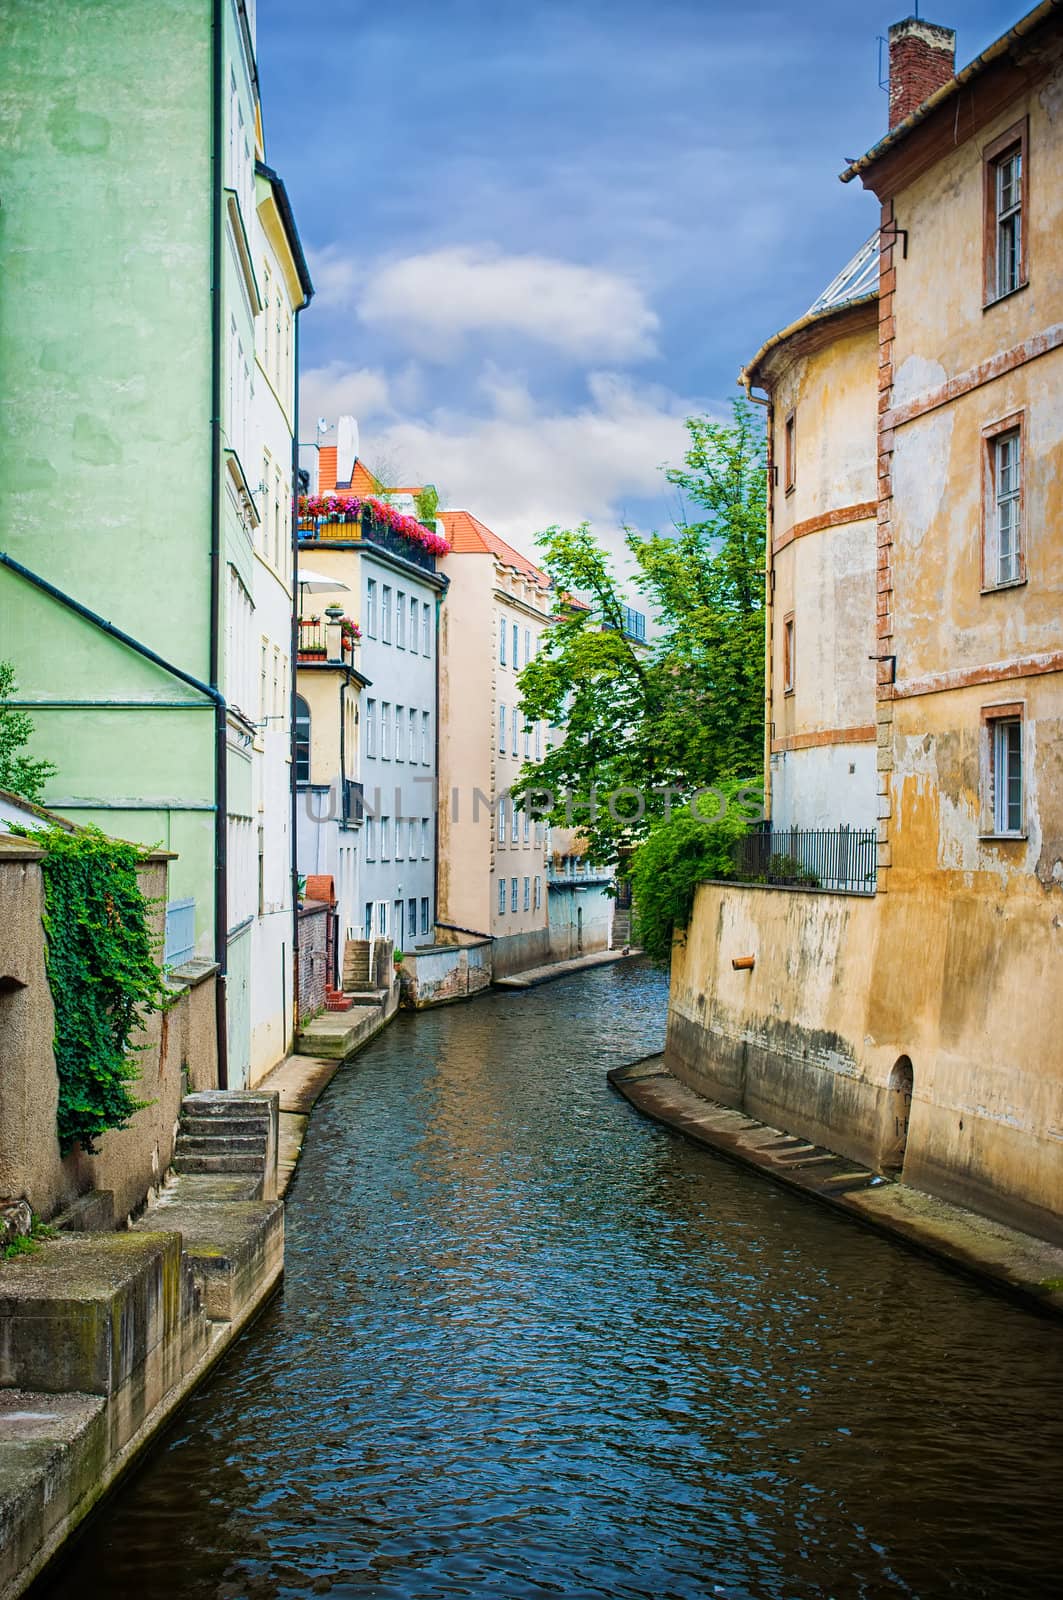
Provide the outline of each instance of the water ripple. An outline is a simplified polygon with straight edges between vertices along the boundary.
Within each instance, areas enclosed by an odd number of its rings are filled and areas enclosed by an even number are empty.
[[[882,1596],[992,1600],[1057,1592],[1063,1357],[1057,1331],[920,1259],[653,1127],[607,1090],[604,1070],[660,1047],[666,990],[658,974],[631,965],[415,1018],[403,1017],[335,1080],[314,1117],[289,1207],[285,1291],[181,1414],[166,1440],[39,1592],[53,1600],[164,1594],[171,1600],[293,1600],[298,1597],[649,1597],[659,1600],[878,1600]]]

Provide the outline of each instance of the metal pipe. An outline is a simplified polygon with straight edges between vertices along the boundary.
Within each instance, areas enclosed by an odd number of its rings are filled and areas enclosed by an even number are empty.
[[[214,772],[215,801],[214,862],[214,927],[215,959],[219,968],[215,989],[215,1025],[219,1088],[228,1089],[227,979],[228,908],[227,883],[227,740],[225,701],[219,690],[221,643],[221,540],[222,451],[221,428],[223,311],[222,299],[223,193],[222,153],[224,146],[224,0],[212,0],[211,210],[210,322],[211,326],[210,421],[210,617],[209,678],[216,698]]]

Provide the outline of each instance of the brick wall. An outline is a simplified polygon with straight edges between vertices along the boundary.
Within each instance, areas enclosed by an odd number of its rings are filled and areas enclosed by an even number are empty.
[[[327,962],[327,928],[328,908],[323,903],[308,902],[299,911],[299,1015],[303,1021],[323,1010],[325,1006],[325,984],[328,977]]]
[[[952,30],[911,17],[889,27],[889,125],[891,129],[904,120],[955,74],[955,34]]]

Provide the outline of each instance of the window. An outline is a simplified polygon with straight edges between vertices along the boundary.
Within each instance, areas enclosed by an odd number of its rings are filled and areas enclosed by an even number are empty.
[[[498,885],[498,911],[500,915],[504,915],[506,911],[506,879],[500,878]]]
[[[396,818],[394,828],[394,860],[403,860],[405,853],[405,824],[403,818]]]
[[[542,750],[541,729],[541,723],[536,721],[534,729],[535,758],[537,762],[541,759]]]
[[[367,861],[374,861],[376,857],[376,824],[374,818],[367,814],[364,825],[364,838],[365,856]]]
[[[422,608],[422,654],[426,657],[431,656],[431,615],[429,603],[423,603]]]
[[[421,898],[421,926],[420,930],[422,935],[427,935],[430,930],[430,902],[428,897]]]
[[[507,665],[507,623],[504,616],[500,616],[499,623],[499,664],[503,666]]]
[[[380,713],[380,753],[382,759],[390,759],[391,753],[391,708],[389,702],[381,702]]]
[[[525,718],[524,727],[524,756],[526,760],[531,758],[531,736],[532,730],[530,721]]]
[[[497,836],[499,844],[505,844],[506,840],[506,797],[504,794],[498,797],[497,808]]]
[[[271,479],[271,459],[267,451],[263,456],[262,471],[262,480],[260,486],[262,505],[261,532],[260,534],[262,553],[268,557],[272,543],[271,514],[271,503],[269,493],[269,487]]]
[[[367,636],[376,638],[377,630],[377,583],[375,579],[368,579],[366,593],[366,610],[365,615]]]
[[[514,876],[511,880],[511,890],[510,903],[512,912],[516,913],[518,909],[518,878]]]
[[[407,914],[408,934],[411,939],[416,936],[418,927],[417,916],[417,899],[412,897],[408,900],[407,909]]]
[[[373,901],[365,902],[364,915],[364,936],[367,941],[371,940],[373,932]]]
[[[787,494],[794,490],[796,478],[796,411],[790,411],[785,420],[784,445],[784,487]]]
[[[379,821],[380,839],[380,856],[382,861],[390,861],[390,817],[382,816]]]
[[[526,811],[523,812],[523,842],[527,845],[530,841],[530,837],[531,821],[530,814]]]
[[[792,612],[783,618],[783,681],[784,693],[790,694],[794,693],[795,675],[795,620]]]
[[[295,774],[297,783],[308,784],[310,780],[310,748],[311,718],[308,704],[302,696],[296,696],[295,702],[294,745]]]
[[[418,604],[416,598],[410,598],[409,636],[409,648],[413,653],[417,653],[418,645],[418,629],[419,625]]]
[[[390,586],[384,585],[382,589],[381,622],[381,633],[382,641],[390,644],[392,640],[392,611],[391,606],[392,592]]]
[[[531,909],[530,878],[526,875],[523,880],[523,908],[526,912]]]
[[[531,630],[526,628],[524,632],[524,655],[523,657],[524,665],[527,666],[531,657]]]
[[[430,717],[428,712],[422,712],[422,733],[421,761],[423,765],[431,765],[430,744]]]
[[[1023,528],[1023,419],[1020,413],[983,430],[986,453],[984,467],[982,572],[982,590],[1016,584],[1026,580]]]
[[[395,707],[395,747],[394,754],[396,762],[405,760],[406,719],[403,706],[398,703]]]
[[[423,859],[428,859],[430,855],[430,818],[423,818],[421,821],[421,854]]]
[[[409,758],[412,763],[416,758],[416,735],[417,713],[416,709],[411,707],[409,711]]]
[[[1028,203],[1027,123],[1024,119],[986,147],[984,153],[985,230],[984,239],[984,299],[988,305],[1024,286],[1027,281],[1027,243],[1023,217]]]
[[[511,837],[512,843],[517,844],[519,840],[520,810],[516,802],[511,801]]]
[[[519,715],[518,708],[514,707],[511,722],[511,745],[513,758],[519,757]]]
[[[512,626],[512,662],[513,670],[516,671],[519,665],[518,652],[519,630],[518,624],[515,621]]]
[[[541,909],[542,897],[542,877],[537,875],[534,880],[534,909],[538,910]]]
[[[377,753],[376,722],[376,700],[367,698],[365,710],[365,749],[367,757],[375,757]]]
[[[506,708],[505,704],[500,704],[499,709],[499,722],[498,745],[499,753],[504,755],[506,751]]]
[[[985,736],[985,751],[986,785],[984,827],[987,833],[998,836],[1022,837],[1024,833],[1023,712],[1022,702],[985,708],[982,713]]]
[[[406,643],[406,597],[404,591],[396,591],[395,600],[396,628],[396,648],[405,649]]]
[[[259,721],[264,722],[268,714],[268,664],[269,640],[263,636],[260,641],[259,709]]]

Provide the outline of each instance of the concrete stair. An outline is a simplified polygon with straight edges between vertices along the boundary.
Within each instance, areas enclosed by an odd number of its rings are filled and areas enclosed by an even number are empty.
[[[261,1180],[253,1199],[274,1199],[276,1194],[276,1158],[278,1135],[279,1107],[277,1094],[251,1091],[208,1091],[186,1096],[182,1103],[179,1127],[172,1164],[174,1172],[182,1176],[238,1174],[253,1175]]]
[[[614,909],[612,929],[612,943],[614,948],[621,948],[631,943],[631,910]]]
[[[346,940],[344,953],[342,983],[344,992],[350,993],[368,990],[372,983],[371,958],[372,945],[370,941],[358,940]]]

